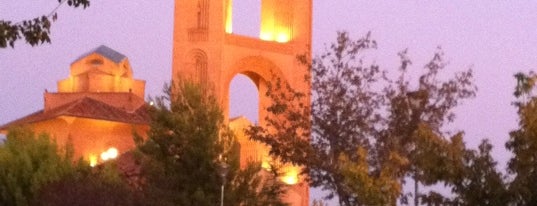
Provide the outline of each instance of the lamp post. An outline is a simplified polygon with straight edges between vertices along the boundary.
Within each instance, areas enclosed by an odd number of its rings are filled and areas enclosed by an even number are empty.
[[[226,181],[226,177],[229,171],[229,165],[222,161],[220,161],[217,165],[217,169],[218,175],[222,178],[221,191],[221,195],[220,206],[223,206],[224,204],[224,186]]]

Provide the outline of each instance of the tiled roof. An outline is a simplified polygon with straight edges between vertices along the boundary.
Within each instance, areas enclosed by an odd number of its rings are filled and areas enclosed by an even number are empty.
[[[101,55],[107,58],[116,63],[120,63],[122,60],[126,58],[126,56],[104,45],[102,45],[88,52],[76,59],[73,63],[78,61],[83,58],[91,54],[96,53]]]
[[[61,116],[68,116],[103,120],[135,124],[149,124],[150,118],[145,105],[140,107],[133,112],[129,112],[123,109],[115,107],[88,97],[85,97],[52,109],[46,112],[42,110],[34,113],[22,118],[0,126],[0,130],[3,130],[13,126],[17,126],[32,123],[48,120]]]

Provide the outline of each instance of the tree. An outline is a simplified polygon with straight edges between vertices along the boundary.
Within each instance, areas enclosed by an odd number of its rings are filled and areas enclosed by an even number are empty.
[[[450,137],[449,133],[443,130],[445,124],[452,122],[455,118],[454,108],[460,104],[462,100],[474,97],[477,89],[472,80],[473,74],[471,69],[457,73],[451,78],[442,78],[442,71],[447,67],[442,50],[439,48],[431,60],[427,63],[415,82],[410,81],[408,68],[412,63],[407,55],[407,51],[400,52],[401,65],[399,69],[400,73],[398,78],[386,93],[389,100],[389,115],[386,119],[388,126],[384,134],[380,136],[376,144],[382,154],[378,155],[380,159],[388,156],[386,151],[398,153],[410,161],[402,171],[404,175],[412,177],[415,182],[414,200],[415,205],[419,204],[419,184],[430,185],[445,180],[449,177],[449,172],[455,171],[460,164],[454,164],[462,158],[462,149],[456,149],[462,142],[460,134]],[[454,150],[448,149],[450,144],[456,146]]]
[[[346,32],[338,33],[337,40],[322,53],[311,60],[303,56],[298,58],[309,67],[312,76],[305,79],[311,84],[311,105],[303,105],[302,101],[307,95],[293,90],[289,85],[277,79],[269,86],[267,95],[274,103],[267,108],[266,126],[253,126],[247,130],[252,139],[260,141],[270,146],[270,154],[288,162],[304,166],[304,173],[308,174],[311,186],[320,187],[330,192],[327,198],[337,195],[341,205],[394,204],[396,199],[401,193],[401,186],[406,176],[412,175],[419,181],[427,180],[428,185],[440,180],[425,176],[425,170],[434,166],[420,157],[432,158],[426,154],[427,146],[434,145],[438,148],[451,144],[442,129],[444,124],[454,120],[453,108],[459,104],[461,100],[475,96],[476,87],[472,84],[472,70],[457,73],[453,78],[445,80],[439,78],[440,71],[446,67],[441,50],[436,53],[418,78],[418,82],[409,82],[407,68],[412,64],[405,51],[400,53],[401,61],[398,78],[394,81],[388,78],[377,64],[366,65],[360,57],[369,50],[376,47],[376,42],[368,35],[357,40],[351,40]],[[446,167],[450,157],[463,156],[449,153],[444,153],[433,158],[444,160]],[[356,188],[356,182],[364,183],[369,188]]]
[[[490,154],[493,146],[486,139],[482,141],[477,150],[465,150],[464,163],[465,166],[461,178],[454,179],[452,190],[456,196],[452,202],[456,205],[508,205],[509,201],[509,197],[503,175],[496,170],[497,163]]]
[[[514,175],[514,179],[509,185],[509,191],[513,199],[513,203],[517,205],[531,205],[537,203],[537,185],[533,183],[537,182],[537,125],[535,119],[537,115],[537,100],[532,92],[535,87],[535,73],[523,74],[519,73],[514,76],[517,80],[517,86],[515,89],[515,96],[519,98],[514,104],[517,109],[519,120],[519,128],[510,132],[510,137],[505,147],[515,155],[508,161],[508,170],[509,174]]]
[[[398,179],[392,177],[394,173],[399,170],[399,167],[402,161],[398,156],[395,155],[391,158],[399,159],[395,161],[393,160],[389,163],[398,162],[398,164],[385,164],[379,172],[375,175],[370,175],[371,167],[367,161],[368,155],[364,149],[359,148],[357,154],[359,160],[352,161],[344,155],[341,156],[339,163],[341,164],[340,169],[343,177],[344,183],[349,189],[349,192],[357,198],[356,202],[358,202],[362,205],[388,205],[393,204],[401,192],[402,187]]]
[[[157,205],[214,205],[220,201],[220,186],[222,182],[217,171],[217,163],[224,161],[228,164],[230,169],[225,182],[225,199],[227,205],[285,205],[280,200],[280,195],[284,192],[282,184],[278,182],[275,175],[261,175],[262,167],[252,165],[240,171],[239,166],[238,146],[231,131],[224,124],[222,112],[214,97],[202,91],[198,85],[182,81],[165,89],[165,95],[155,99],[155,106],[150,108],[152,120],[147,140],[138,137],[136,141],[143,156],[142,161],[142,174],[146,183],[143,188],[147,202]]]
[[[0,205],[16,205],[21,206],[28,205],[32,205],[42,187],[52,182],[57,181],[74,172],[75,168],[73,164],[73,145],[67,144],[65,148],[60,147],[46,134],[35,135],[32,131],[20,128],[11,130],[8,133],[6,142],[0,146]]]
[[[62,4],[67,3],[71,7],[77,8],[82,6],[84,9],[90,5],[90,0],[58,0],[59,4],[54,10],[47,15],[44,15],[40,17],[37,17],[31,20],[26,20],[19,22],[14,23],[10,21],[4,20],[0,20],[0,48],[5,48],[9,46],[13,48],[15,42],[23,38],[24,38],[27,43],[33,46],[45,43],[45,42],[50,43],[50,31],[52,23],[57,19],[57,15],[56,11]]]
[[[69,206],[73,205],[82,206],[105,205],[121,205],[125,206],[134,205],[146,205],[133,188],[126,184],[125,177],[123,177],[116,167],[116,162],[112,161],[99,165],[94,168],[90,167],[86,162],[79,166],[75,172],[64,177],[59,180],[50,183],[42,187],[36,199],[36,204],[44,206]]]
[[[469,149],[465,148],[461,135],[457,135],[452,138],[453,144],[447,146],[443,151],[458,151],[450,153],[464,156],[453,158],[448,163],[453,166],[445,166],[441,161],[437,167],[445,171],[429,171],[438,180],[442,180],[444,184],[450,187],[452,192],[451,197],[446,197],[434,191],[429,191],[429,193],[421,195],[422,203],[429,205],[509,205],[510,199],[504,175],[496,169],[497,162],[491,156],[492,145],[485,138],[480,144],[477,149]]]

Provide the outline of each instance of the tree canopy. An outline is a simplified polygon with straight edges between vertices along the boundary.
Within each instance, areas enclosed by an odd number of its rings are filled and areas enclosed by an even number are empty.
[[[514,75],[517,82],[514,94],[518,99],[514,102],[519,118],[519,127],[509,133],[510,138],[506,144],[506,148],[511,151],[514,155],[508,162],[508,170],[509,174],[514,176],[513,180],[509,185],[509,191],[514,203],[518,205],[531,205],[537,203],[537,185],[533,183],[537,181],[537,126],[535,119],[537,118],[537,99],[534,93],[536,75],[532,72],[528,73],[518,73]]]
[[[433,184],[449,176],[439,171],[448,169],[463,156],[458,149],[446,150],[451,146],[462,144],[462,140],[452,142],[453,138],[443,131],[443,126],[454,119],[453,109],[464,100],[475,96],[476,88],[473,83],[471,70],[462,71],[447,79],[441,73],[447,65],[440,49],[419,73],[416,82],[411,82],[408,77],[414,73],[408,71],[412,63],[405,51],[399,53],[401,60],[397,78],[393,80],[388,77],[388,71],[375,64],[366,64],[362,57],[369,50],[376,48],[376,43],[369,34],[356,40],[351,39],[347,33],[341,32],[334,43],[330,44],[324,52],[311,58],[304,56],[298,58],[310,69],[311,76],[305,78],[311,85],[311,105],[304,105],[302,100],[308,95],[296,91],[287,83],[277,79],[269,87],[267,95],[274,103],[267,107],[266,126],[252,126],[248,131],[252,138],[270,145],[270,154],[285,161],[304,166],[304,173],[308,174],[311,186],[322,188],[330,193],[327,198],[338,196],[340,205],[371,205],[394,204],[397,198],[401,197],[405,177],[412,177],[423,184]],[[440,148],[445,149],[443,153],[430,152]]]
[[[18,128],[9,131],[7,138],[4,144],[0,146],[0,205],[15,205],[20,206],[33,205],[35,200],[43,186],[61,179],[67,175],[72,174],[76,168],[73,162],[73,146],[68,144],[66,147],[61,147],[46,134],[41,134],[37,135],[27,129]]]
[[[155,105],[149,109],[152,117],[151,127],[146,140],[140,137],[136,140],[142,155],[142,175],[145,179],[143,190],[145,197],[150,199],[150,203],[157,205],[214,205],[220,202],[221,186],[223,181],[219,175],[218,166],[222,161],[229,165],[229,171],[225,183],[225,205],[286,205],[279,199],[284,191],[283,184],[278,181],[277,170],[267,171],[262,169],[260,163],[252,163],[244,169],[239,169],[239,148],[234,135],[224,123],[222,111],[214,97],[201,89],[198,85],[184,80],[164,89],[166,94],[155,99]]]
[[[56,10],[66,2],[68,6],[76,8],[81,7],[85,9],[90,5],[90,0],[58,0],[59,5],[52,11],[49,14],[40,16],[30,20],[25,20],[18,22],[13,22],[9,20],[0,20],[0,48],[5,48],[9,46],[13,48],[15,46],[15,42],[24,39],[26,43],[35,46],[45,43],[51,43],[50,32],[52,24],[58,17]]]

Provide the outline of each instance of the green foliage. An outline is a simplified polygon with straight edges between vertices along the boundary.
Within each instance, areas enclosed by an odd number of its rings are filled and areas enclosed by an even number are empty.
[[[533,95],[531,93],[534,88],[536,75],[532,72],[531,72],[527,74],[521,72],[517,72],[514,76],[517,82],[517,84],[515,88],[514,96],[518,98],[522,96],[529,96]]]
[[[393,204],[401,192],[402,187],[398,180],[393,178],[394,172],[397,171],[400,166],[405,164],[405,160],[396,154],[392,154],[390,164],[383,165],[381,171],[376,175],[371,175],[370,172],[371,168],[367,160],[368,152],[361,148],[360,147],[357,152],[358,160],[352,161],[343,154],[340,158],[341,169],[344,179],[344,183],[360,202],[360,204],[367,205],[388,205]]]
[[[482,141],[477,150],[471,149],[466,149],[462,141],[461,135],[457,135],[452,138],[452,144],[446,145],[442,149],[429,153],[432,156],[440,157],[438,164],[436,166],[438,170],[430,170],[426,173],[429,180],[443,181],[446,185],[450,186],[452,193],[451,197],[445,197],[433,191],[421,195],[421,202],[428,205],[508,205],[510,199],[505,178],[501,172],[497,171],[496,167],[497,163],[491,156],[492,145],[486,139]],[[447,151],[447,155],[438,155],[438,153],[443,153]],[[427,182],[427,180],[422,181]]]
[[[140,144],[140,150],[150,158],[148,163],[142,168],[147,175],[148,188],[149,194],[162,201],[168,200],[169,202],[161,204],[195,205],[213,205],[218,201],[220,184],[215,165],[218,158],[224,151],[219,139],[223,125],[223,117],[215,98],[205,96],[197,85],[189,83],[180,83],[166,89],[166,95],[156,99],[155,106],[150,109],[152,120],[147,140]]]
[[[226,193],[225,200],[225,204],[236,205],[268,206],[286,206],[279,198],[285,193],[283,184],[277,178],[279,175],[276,170],[266,171],[262,168],[260,163],[252,162],[245,167],[247,168],[237,171],[232,179],[229,186],[230,192]],[[260,190],[254,189],[256,188],[260,188]]]
[[[386,76],[387,71],[383,70],[376,64],[367,65],[361,57],[366,55],[367,51],[376,47],[376,43],[369,34],[356,40],[351,39],[346,32],[338,33],[337,41],[311,60],[306,56],[299,57],[300,61],[309,67],[312,76],[306,78],[312,90],[310,95],[293,90],[289,84],[276,79],[269,85],[267,95],[273,102],[267,109],[269,115],[265,117],[266,127],[256,126],[249,128],[247,133],[254,139],[270,145],[270,153],[285,161],[304,166],[304,173],[308,173],[311,186],[320,187],[330,193],[327,198],[337,195],[341,205],[395,204],[395,199],[401,195],[401,189],[405,177],[413,176],[423,184],[432,184],[452,176],[441,173],[446,170],[457,171],[451,163],[461,162],[462,154],[460,148],[449,150],[450,146],[461,145],[462,141],[451,143],[446,132],[442,131],[444,124],[453,121],[454,115],[453,109],[463,100],[475,96],[476,88],[472,81],[472,70],[462,71],[447,79],[441,77],[442,70],[446,67],[442,51],[437,51],[419,74],[416,82],[409,81],[411,75],[408,71],[412,63],[404,50],[399,54],[401,61],[397,79],[391,80]],[[311,105],[304,105],[308,100],[311,96]],[[432,152],[439,155],[428,155]]]
[[[503,175],[495,169],[497,164],[491,156],[492,145],[487,140],[483,140],[477,150],[469,150],[465,151],[464,162],[465,167],[464,168],[462,178],[455,179],[452,190],[457,196],[453,202],[457,205],[488,205],[492,206],[497,205],[508,205],[509,201],[509,196]]]
[[[9,46],[13,48],[16,41],[24,38],[27,43],[33,46],[45,43],[51,43],[50,35],[51,23],[57,19],[57,15],[56,10],[63,4],[67,2],[68,6],[77,8],[82,6],[84,8],[88,7],[90,4],[89,0],[58,0],[59,6],[53,11],[50,14],[35,18],[31,20],[25,20],[20,22],[14,23],[10,21],[0,20],[0,48],[5,48]]]
[[[72,163],[73,152],[72,145],[68,144],[65,148],[60,148],[48,135],[44,134],[36,135],[29,130],[23,129],[15,129],[9,131],[6,142],[0,146],[0,205],[20,205],[18,206],[30,205],[42,187],[52,182],[57,181],[67,175],[71,174],[75,169]]]
[[[217,162],[224,161],[231,166],[225,184],[226,205],[282,205],[279,196],[283,191],[282,185],[276,181],[274,176],[257,175],[262,171],[261,167],[255,166],[250,166],[244,170],[239,170],[239,158],[238,145],[232,133],[224,124],[222,112],[215,98],[203,92],[199,85],[188,82],[179,82],[165,89],[166,96],[156,98],[154,107],[149,108],[152,118],[151,128],[148,134],[148,139],[136,138],[139,149],[145,156],[142,157],[142,174],[145,179],[144,191],[146,202],[156,205],[214,205],[220,202],[220,187],[222,183],[217,170]]]
[[[115,162],[108,162],[93,168],[89,167],[86,163],[79,165],[77,172],[71,174],[59,180],[46,185],[40,192],[36,202],[44,206],[65,206],[76,205],[80,206],[105,205],[121,205],[125,206],[132,205],[145,205],[137,197],[134,190],[128,186],[116,167]]]
[[[535,75],[529,74],[524,76],[526,80],[522,85],[523,89],[524,99],[514,103],[518,110],[519,122],[519,128],[510,132],[510,138],[506,144],[506,148],[512,152],[513,152],[514,156],[508,163],[508,172],[512,175],[514,175],[514,180],[510,183],[509,188],[511,194],[513,198],[514,203],[518,205],[529,205],[537,202],[537,186],[535,183],[537,179],[537,125],[535,120],[537,116],[537,99],[532,94],[527,92],[532,90],[534,86],[534,80],[528,80],[529,79],[534,79]],[[526,81],[530,81],[531,84],[526,82]]]

